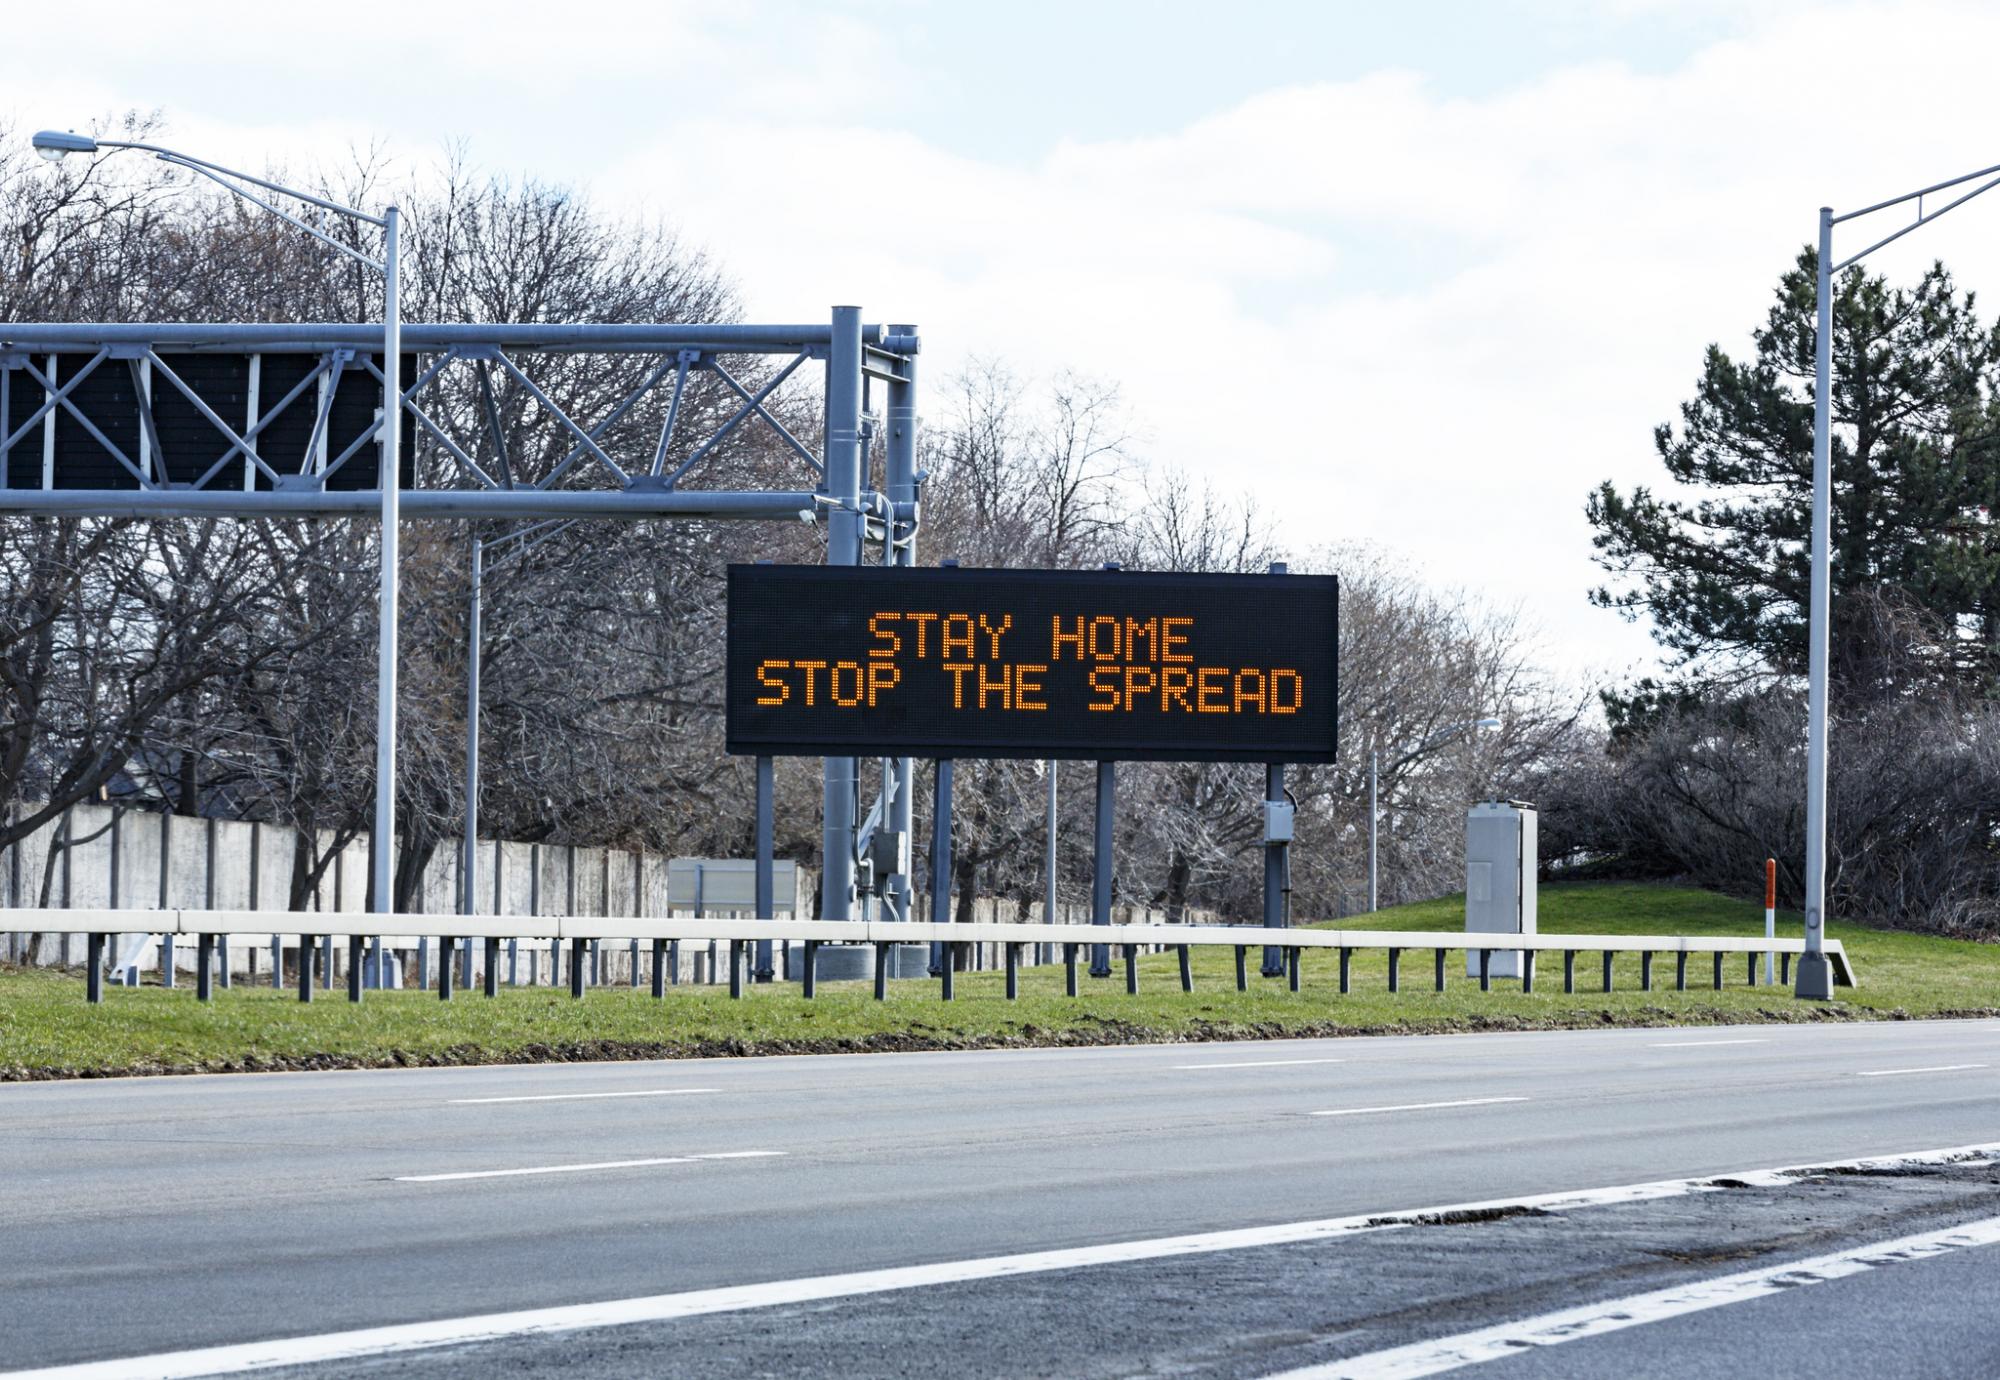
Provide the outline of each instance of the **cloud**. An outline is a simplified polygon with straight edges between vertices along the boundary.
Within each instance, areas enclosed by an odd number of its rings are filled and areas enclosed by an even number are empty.
[[[976,355],[1002,355],[1024,372],[1065,365],[1120,382],[1158,459],[1254,492],[1297,545],[1364,538],[1407,554],[1433,578],[1526,606],[1566,668],[1618,667],[1648,654],[1648,640],[1583,601],[1596,580],[1581,503],[1598,480],[1657,481],[1649,434],[1687,394],[1707,342],[1741,349],[1824,201],[1851,206],[2000,159],[1984,118],[2000,14],[1952,3],[1874,4],[1733,12],[1722,34],[1677,62],[1589,60],[1468,97],[1411,68],[1271,89],[1142,138],[1063,139],[1032,158],[977,158],[895,108],[904,50],[862,11],[624,5],[575,25],[515,22],[525,10],[489,6],[476,25],[416,5],[389,69],[370,61],[370,10],[340,11],[333,36],[281,6],[167,80],[136,26],[108,22],[88,61],[41,46],[0,61],[16,109],[165,105],[191,145],[260,163],[252,148],[324,155],[385,132],[407,156],[462,134],[487,166],[588,182],[599,201],[665,214],[737,275],[751,313],[788,321],[856,300],[876,319],[920,322],[931,380]],[[1938,255],[1969,285],[1994,281],[2000,197],[1889,249],[1870,265],[1905,279]],[[949,90],[949,70],[920,74]]]
[[[1369,538],[1413,556],[1435,578],[1526,606],[1570,668],[1624,664],[1649,652],[1643,634],[1584,604],[1596,580],[1581,504],[1597,480],[1658,482],[1649,433],[1687,395],[1707,342],[1741,349],[1827,197],[1851,203],[1995,160],[2000,150],[1981,140],[1985,56],[2000,38],[2000,15],[1927,4],[1772,12],[1664,73],[1601,62],[1567,68],[1479,100],[1455,98],[1408,71],[1266,92],[1183,127],[1141,139],[1063,143],[1026,168],[955,157],[914,133],[776,123],[672,130],[620,162],[608,183],[686,188],[674,211],[741,274],[752,310],[790,316],[823,302],[862,300],[874,316],[922,323],[931,370],[995,351],[1030,369],[1063,363],[1121,381],[1162,459],[1255,491],[1294,541]],[[1879,266],[1906,276],[1933,254],[1960,264],[1965,282],[1990,281],[1995,237],[1966,220]]]

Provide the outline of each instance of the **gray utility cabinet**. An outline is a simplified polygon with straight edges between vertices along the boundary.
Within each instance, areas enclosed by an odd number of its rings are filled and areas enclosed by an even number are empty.
[[[1466,933],[1537,933],[1537,811],[1525,802],[1489,801],[1476,804],[1468,812],[1466,830]],[[1495,977],[1519,978],[1522,970],[1520,951],[1494,951],[1489,972]],[[1478,975],[1478,954],[1467,953],[1467,976]]]

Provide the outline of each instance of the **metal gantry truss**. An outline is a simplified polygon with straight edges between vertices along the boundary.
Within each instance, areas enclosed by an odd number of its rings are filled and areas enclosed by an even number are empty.
[[[913,565],[919,505],[915,464],[917,331],[911,326],[864,325],[859,307],[836,307],[825,324],[403,324],[400,352],[414,368],[399,396],[411,430],[449,459],[450,484],[403,488],[399,516],[411,519],[825,519],[828,564],[861,564],[865,539],[880,539],[884,565]],[[381,476],[401,487],[409,455],[355,463],[383,441],[384,333],[380,324],[172,323],[0,324],[0,514],[123,518],[368,516],[382,510]],[[822,916],[845,920],[853,914],[860,838],[855,759],[826,760]],[[811,486],[788,490],[684,489],[679,486],[741,428],[763,425],[811,478]],[[592,418],[571,415],[520,361],[544,355],[644,357],[638,383]],[[563,456],[537,479],[517,473],[498,414],[496,375],[532,398],[537,421],[562,437]],[[887,909],[908,916],[911,762],[885,763],[884,791],[867,828],[901,839],[901,855],[879,888]],[[771,407],[773,396],[815,360],[824,364],[824,443],[817,454]],[[423,396],[448,370],[472,370],[479,415],[473,433],[426,409]],[[686,405],[690,377],[706,370],[736,404],[706,435],[692,435]],[[212,404],[219,387],[200,386],[243,360],[242,411],[227,417]],[[658,432],[613,431],[636,407],[666,399]],[[770,770],[760,762],[758,841],[768,859]],[[878,428],[883,440],[884,482],[873,487],[867,450]],[[736,356],[783,359],[768,372],[724,362]],[[21,484],[23,455],[31,455],[37,484]],[[492,462],[480,463],[480,430],[491,440]],[[887,396],[880,412],[869,407],[877,384]],[[109,481],[78,487],[99,472]]]
[[[401,342],[418,367],[401,398],[411,429],[448,458],[456,481],[449,487],[408,489],[400,506],[409,518],[694,516],[793,519],[819,505],[864,498],[827,491],[827,461],[773,414],[769,400],[811,360],[825,362],[830,403],[835,372],[886,384],[893,393],[910,379],[918,339],[909,328],[862,326],[856,351],[836,351],[833,325],[409,325]],[[56,515],[137,516],[306,516],[372,513],[375,473],[361,489],[341,482],[357,456],[378,439],[378,421],[329,446],[335,400],[352,398],[350,375],[365,376],[371,403],[381,397],[381,329],[373,324],[37,324],[0,325],[0,475],[0,511]],[[799,460],[817,488],[780,491],[683,490],[681,481],[745,424],[762,424]],[[642,381],[595,418],[571,416],[517,360],[528,354],[645,356]],[[513,473],[494,401],[494,375],[513,381],[569,444],[562,461],[535,480]],[[426,408],[423,394],[449,369],[472,369],[497,459],[480,464],[477,440]],[[223,417],[188,379],[190,356],[237,357],[249,373],[249,408],[240,418]],[[688,378],[701,370],[719,380],[739,404],[718,427],[679,448]],[[64,477],[54,440],[64,418],[117,467],[118,487],[80,488]],[[642,403],[666,398],[665,423],[644,450],[616,454],[606,435]],[[170,471],[158,416],[162,397],[207,423],[204,449],[183,427]],[[724,360],[737,356],[790,356],[753,389]],[[103,394],[104,369],[128,368],[131,387]],[[40,484],[21,484],[24,452],[35,459]],[[272,386],[262,366],[273,355],[289,364]],[[100,385],[95,403],[84,386],[95,377]]]

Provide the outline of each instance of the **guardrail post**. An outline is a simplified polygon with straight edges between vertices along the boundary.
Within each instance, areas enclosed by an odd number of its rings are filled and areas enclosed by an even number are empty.
[[[1078,995],[1078,944],[1067,942],[1063,944],[1066,975],[1066,996],[1073,998]],[[1241,950],[1239,947],[1239,967]]]
[[[1753,952],[1746,955],[1748,961],[1746,983],[1753,987],[1757,985],[1757,954]]]
[[[300,955],[298,965],[299,1001],[310,1004],[312,998],[314,960],[318,949],[318,936],[301,934],[300,939]]]
[[[1687,953],[1679,950],[1676,954],[1676,976],[1675,983],[1677,992],[1686,990]]]
[[[215,936],[208,933],[198,934],[197,945],[198,970],[197,975],[197,1000],[203,1002],[211,1001],[214,981],[213,960],[215,949]]]
[[[1193,988],[1189,945],[1182,944],[1177,946],[1181,987],[1182,992],[1191,992]]]
[[[1532,950],[1525,950],[1521,952],[1523,991],[1525,995],[1533,992],[1536,951]]]
[[[802,979],[802,995],[809,1000],[815,996],[816,986],[817,953],[820,941],[808,940],[804,944],[804,967]]]
[[[1399,970],[1401,950],[1393,947],[1387,950],[1388,966],[1388,992],[1393,993],[1399,992]]]
[[[1239,992],[1247,991],[1247,973],[1246,968],[1247,946],[1241,945],[1235,945],[1235,966],[1236,988]]]
[[[1012,1001],[1018,998],[1019,945],[1009,941],[1005,946],[1005,994],[1007,1000]]]
[[[486,938],[484,951],[485,969],[483,976],[483,995],[488,998],[496,997],[499,983],[499,960],[500,942],[497,936]],[[635,983],[637,966],[635,957],[634,966],[634,977]]]
[[[1718,951],[1713,956],[1713,979],[1712,984],[1713,990],[1721,990],[1723,986],[1723,966],[1724,956],[1722,952]],[[1751,958],[1752,981],[1754,985],[1754,976],[1755,954]]]
[[[1481,992],[1490,991],[1490,973],[1492,952],[1490,948],[1481,947],[1478,951],[1479,984]]]
[[[1338,952],[1338,964],[1339,968],[1338,983],[1338,992],[1344,996],[1350,992],[1350,970],[1351,950],[1343,945]]]
[[[1606,994],[1613,991],[1613,952],[1606,950],[1602,956],[1602,989]]]
[[[1641,952],[1641,990],[1649,993],[1652,989],[1652,961],[1654,956],[1651,950]]]
[[[1137,957],[1138,945],[1126,943],[1123,947],[1123,952],[1126,980],[1126,989],[1129,994],[1136,994],[1138,990]]]
[[[664,997],[666,944],[665,939],[655,938],[652,942],[651,996],[659,1000]]]
[[[364,946],[364,939],[358,935],[350,935],[348,941],[348,958],[347,993],[350,1003],[362,1002],[363,976],[362,958]]]
[[[582,999],[584,995],[586,972],[586,961],[588,945],[586,940],[579,938],[572,940],[570,956],[570,993],[573,999]]]
[[[876,943],[875,950],[874,999],[878,1001],[886,1000],[887,990],[888,969],[893,945],[886,943]]]
[[[741,999],[743,994],[743,944],[732,938],[729,942],[730,988],[731,999]]]
[[[1575,967],[1576,951],[1567,949],[1564,953],[1564,991],[1566,995],[1574,994],[1575,988]]]
[[[941,953],[939,971],[941,986],[941,1000],[950,1001],[954,999],[954,975],[958,960],[956,943],[947,942],[940,944]]]
[[[103,1003],[103,961],[105,945],[105,933],[93,931],[87,934],[86,982],[87,1002],[94,1005]]]
[[[439,950],[439,997],[441,1001],[450,1001],[452,996],[454,972],[457,959],[454,949],[456,936],[445,936],[440,939]]]
[[[1290,991],[1296,993],[1300,988],[1302,960],[1302,950],[1295,945],[1287,949],[1288,985]]]
[[[1789,986],[1791,982],[1790,972],[1791,962],[1791,955],[1789,951],[1780,954],[1780,975],[1779,980],[1781,985]]]
[[[669,942],[668,947],[668,979],[671,984],[680,985],[679,962],[680,941],[676,939]]]
[[[1435,991],[1439,993],[1446,991],[1446,963],[1447,951],[1441,948],[1434,951],[1434,964],[1435,968],[1434,981]]]

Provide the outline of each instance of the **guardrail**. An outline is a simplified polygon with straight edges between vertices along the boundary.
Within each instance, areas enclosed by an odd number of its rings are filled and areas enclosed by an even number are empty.
[[[1304,951],[1331,950],[1337,954],[1339,992],[1349,992],[1352,952],[1381,949],[1388,954],[1388,991],[1401,990],[1401,956],[1413,950],[1432,954],[1435,990],[1445,991],[1447,953],[1478,954],[1480,990],[1490,989],[1493,953],[1520,953],[1523,991],[1534,991],[1536,955],[1562,953],[1564,993],[1575,993],[1577,955],[1601,955],[1601,991],[1612,991],[1612,958],[1621,953],[1641,956],[1641,990],[1652,990],[1653,957],[1674,954],[1676,990],[1686,990],[1689,955],[1711,955],[1713,988],[1721,989],[1726,956],[1747,955],[1749,985],[1755,985],[1758,956],[1780,955],[1788,983],[1791,955],[1803,952],[1803,939],[1653,935],[1506,934],[1151,924],[1104,926],[1020,923],[937,924],[920,922],[676,919],[570,916],[397,915],[395,932],[385,933],[373,914],[286,913],[300,924],[296,931],[272,931],[273,912],[202,910],[59,910],[9,911],[30,928],[88,934],[87,998],[101,1003],[106,940],[113,933],[192,935],[197,939],[197,998],[211,999],[214,946],[220,937],[297,933],[299,999],[310,1002],[318,942],[327,935],[349,939],[348,999],[361,1001],[364,942],[378,937],[390,948],[423,937],[440,939],[446,951],[457,940],[476,938],[486,941],[484,995],[497,995],[497,947],[502,939],[566,940],[571,946],[570,994],[584,996],[584,954],[593,939],[651,940],[653,953],[652,996],[663,997],[665,948],[676,941],[716,941],[728,944],[731,996],[741,997],[746,946],[762,941],[804,944],[803,995],[815,995],[817,950],[825,944],[870,944],[877,948],[874,996],[885,998],[888,949],[895,944],[998,944],[1004,947],[1007,998],[1017,998],[1020,950],[1027,944],[1062,945],[1068,995],[1076,996],[1078,949],[1091,945],[1122,948],[1127,992],[1137,992],[1139,947],[1156,946],[1178,952],[1181,990],[1192,991],[1191,948],[1233,947],[1237,990],[1247,990],[1246,953],[1254,947],[1283,951],[1290,990],[1299,991]],[[1854,987],[1857,978],[1839,940],[1824,943],[1838,985]],[[439,995],[448,1001],[452,991],[452,964],[439,964]],[[955,963],[942,964],[941,997],[953,998]]]

